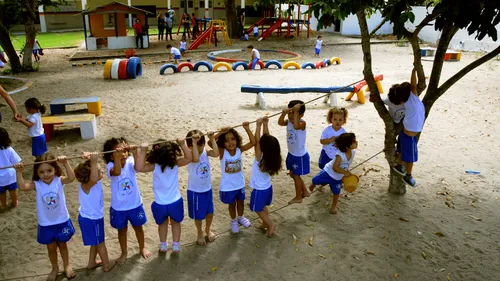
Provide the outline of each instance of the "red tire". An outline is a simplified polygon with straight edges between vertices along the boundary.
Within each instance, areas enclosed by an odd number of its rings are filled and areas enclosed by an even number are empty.
[[[128,78],[127,73],[127,69],[128,59],[124,59],[120,61],[118,71],[118,78],[124,80],[126,80]]]
[[[178,72],[181,72],[182,68],[187,67],[188,67],[190,71],[193,71],[193,65],[191,63],[187,62],[183,62],[181,63],[177,66],[178,70]]]
[[[260,69],[265,69],[265,66],[263,62],[259,60],[257,63],[260,67]],[[253,65],[253,64],[251,61],[248,66],[248,69],[251,70]]]
[[[324,62],[323,61],[319,61],[321,62],[316,63],[316,69],[324,68],[325,66]]]

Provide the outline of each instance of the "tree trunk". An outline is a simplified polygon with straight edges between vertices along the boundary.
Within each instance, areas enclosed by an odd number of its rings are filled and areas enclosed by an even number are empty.
[[[370,45],[370,36],[367,24],[365,10],[360,8],[356,14],[358,18],[361,34],[361,44],[363,53],[364,65],[364,71],[363,69],[364,78],[368,85],[371,91],[370,94],[370,101],[372,101],[380,117],[384,121],[385,127],[385,131],[384,150],[386,159],[390,167],[394,166],[396,163],[395,150],[395,126],[393,120],[380,97],[380,93],[378,91],[372,70],[371,52]],[[406,193],[406,186],[401,176],[396,173],[390,168],[390,181],[388,190],[390,193],[402,195]]]
[[[35,24],[36,15],[34,11],[36,9],[35,4],[35,0],[25,0],[25,10],[26,8],[25,17],[25,28],[26,42],[25,47],[23,51],[23,66],[25,70],[29,71],[33,71],[32,60],[32,53],[37,32]]]
[[[0,23],[0,44],[8,57],[10,66],[13,73],[17,73],[22,72],[22,68],[19,57],[13,46],[9,33],[6,27]]]
[[[225,4],[225,12],[226,18],[227,24],[226,22],[228,34],[230,38],[235,38],[235,37],[239,38],[236,11],[235,4],[235,0],[224,0]]]

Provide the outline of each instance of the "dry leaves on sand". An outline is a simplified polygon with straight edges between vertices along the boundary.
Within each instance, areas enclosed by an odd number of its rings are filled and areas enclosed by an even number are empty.
[[[469,215],[469,217],[477,221],[482,221],[482,219],[471,215]]]
[[[434,234],[439,237],[444,237],[445,235],[441,232],[435,232]]]
[[[292,236],[294,240],[293,245],[297,245],[297,239],[296,235],[292,233]]]
[[[407,218],[401,217],[398,219],[405,222],[409,222],[409,220]]]
[[[314,246],[313,245],[314,234],[309,238],[308,243],[310,246]]]

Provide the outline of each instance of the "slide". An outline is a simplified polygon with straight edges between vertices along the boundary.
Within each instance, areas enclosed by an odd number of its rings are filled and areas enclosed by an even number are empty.
[[[250,27],[247,31],[247,32],[249,35],[253,34],[253,30],[254,26],[258,26],[262,25],[266,22],[267,18],[264,17],[260,19],[252,25]]]
[[[188,50],[193,50],[199,47],[199,45],[200,45],[212,35],[212,27],[208,27],[200,36],[199,34],[198,38],[189,46]]]
[[[273,31],[281,26],[284,21],[284,19],[278,19],[273,25],[264,32],[263,32],[258,40],[259,41],[261,41],[267,37],[272,34]]]

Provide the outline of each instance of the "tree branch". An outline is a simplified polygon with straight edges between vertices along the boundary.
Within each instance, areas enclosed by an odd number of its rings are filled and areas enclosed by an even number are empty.
[[[427,15],[420,23],[421,24],[417,25],[415,30],[413,33],[418,36],[419,32],[428,24],[432,21],[441,15],[439,13],[435,13],[435,8],[432,13]]]
[[[33,6],[35,6],[35,1],[33,0],[25,0],[24,2],[24,6],[27,12],[28,16],[34,20],[36,20],[37,17],[35,12],[32,7]]]
[[[369,36],[372,37],[373,37],[378,30],[389,20],[389,17],[387,16],[385,17],[384,17],[380,23],[370,32]]]

